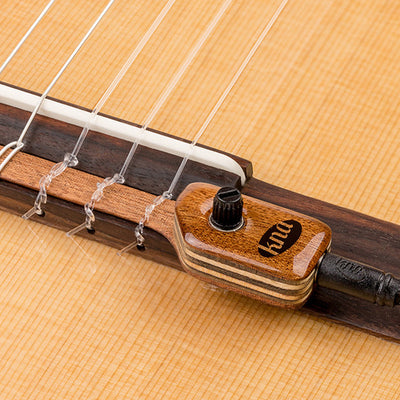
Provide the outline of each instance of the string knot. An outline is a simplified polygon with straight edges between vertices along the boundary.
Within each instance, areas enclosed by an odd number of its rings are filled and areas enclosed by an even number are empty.
[[[0,152],[0,159],[8,150],[12,150],[11,151],[3,161],[0,165],[0,172],[1,172],[11,159],[24,147],[24,143],[23,143],[18,140],[10,143],[3,147]]]

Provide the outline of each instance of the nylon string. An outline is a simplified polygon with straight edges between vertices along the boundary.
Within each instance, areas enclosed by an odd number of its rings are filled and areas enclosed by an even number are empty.
[[[46,6],[31,26],[7,58],[3,63],[0,68],[0,75],[6,67],[10,62],[27,39],[36,27],[46,14],[55,1],[56,0],[51,0]],[[0,159],[8,150],[12,150],[0,165],[0,173],[7,163],[13,158],[13,156],[23,147],[16,141],[10,143],[3,147],[0,151]]]
[[[58,72],[41,96],[24,128],[17,141],[10,143],[6,146],[5,146],[0,154],[0,156],[5,152],[3,151],[13,148],[13,152],[0,164],[0,173],[6,165],[14,155],[20,151],[24,146],[24,139],[34,119],[41,107],[48,94],[56,83],[65,70],[72,61],[76,55],[92,33],[106,13],[114,2],[116,0],[110,0],[106,7],[103,10],[91,27],[74,50],[73,52]]]
[[[24,219],[28,219],[35,214],[43,215],[42,205],[47,203],[47,190],[54,178],[62,174],[67,168],[76,166],[79,162],[78,157],[79,152],[96,117],[104,105],[144,47],[157,29],[176,0],[170,0],[163,8],[132,52],[125,63],[121,68],[90,114],[80,134],[72,152],[64,154],[64,160],[54,165],[51,169],[48,174],[42,177],[39,182],[39,191],[35,200],[33,207],[22,216]]]
[[[144,215],[135,230],[136,240],[121,250],[120,249],[119,255],[129,250],[135,246],[143,247],[145,239],[144,238],[144,227],[154,210],[166,200],[172,198],[173,193],[187,163],[198,141],[201,137],[218,111],[228,95],[234,86],[256,52],[287,4],[289,0],[283,0],[259,36],[244,60],[228,85],[213,108],[191,143],[189,150],[183,158],[181,163],[168,189],[160,195],[156,197],[153,202],[146,207]]]
[[[153,120],[193,61],[196,56],[213,31],[233,0],[225,0],[221,7],[188,55],[168,84],[146,117],[136,140],[132,145],[128,154],[119,172],[115,173],[112,177],[107,177],[101,182],[93,193],[89,202],[85,204],[84,209],[86,217],[84,222],[68,232],[66,236],[71,236],[79,232],[84,229],[93,230],[93,225],[95,221],[94,209],[97,202],[101,200],[104,194],[104,190],[108,187],[116,183],[124,184],[125,180],[125,174],[135,154],[138,147],[143,139],[149,125]]]
[[[46,14],[52,5],[54,4],[55,0],[50,0],[49,2],[25,34],[4,62],[0,67],[0,75],[12,59],[16,54],[20,48],[30,35],[35,28],[43,18]]]

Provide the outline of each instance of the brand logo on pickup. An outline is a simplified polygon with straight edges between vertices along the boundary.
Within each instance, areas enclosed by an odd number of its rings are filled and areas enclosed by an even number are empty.
[[[261,255],[265,257],[272,257],[281,254],[290,248],[298,240],[300,236],[302,231],[302,227],[300,223],[294,220],[287,220],[278,223],[273,226],[269,229],[266,232],[259,241],[258,250]]]

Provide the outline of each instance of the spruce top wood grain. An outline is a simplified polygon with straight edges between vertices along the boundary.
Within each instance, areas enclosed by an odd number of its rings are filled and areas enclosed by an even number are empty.
[[[400,250],[400,226],[386,222],[282,189],[252,178],[243,190],[252,197],[271,203],[279,203],[290,209],[322,220],[334,230],[332,248],[336,254],[368,264],[373,264],[399,277],[398,255]],[[399,341],[400,310],[386,309],[374,307],[369,303],[351,296],[318,285],[302,310],[319,316],[362,329],[380,336]],[[141,216],[147,203],[152,201],[154,196],[126,186],[116,186],[98,207],[99,217],[96,223],[96,235],[82,232],[84,237],[121,249],[133,240],[135,224]],[[76,170],[69,170],[65,177],[59,177],[51,189],[51,194],[45,218],[35,217],[36,221],[65,231],[69,230],[82,221],[82,207],[90,193],[90,186],[94,187],[101,178]],[[21,152],[3,171],[2,177],[10,182],[0,181],[0,208],[21,215],[30,207],[35,197],[35,192],[28,188],[37,189],[39,175],[52,166],[51,162]],[[140,256],[182,270],[175,248],[170,243],[175,244],[173,222],[174,202],[166,201],[149,222],[146,234],[146,251],[136,252]],[[65,193],[67,187],[73,189]],[[31,168],[24,168],[28,164]]]
[[[81,238],[74,238],[87,255],[61,232],[35,223],[22,224],[20,218],[1,212],[0,219],[1,312],[0,381],[1,395],[8,400],[25,398],[56,399],[72,398],[91,399],[258,399],[396,399],[400,392],[400,346],[319,318],[322,314],[391,336],[399,335],[400,317],[390,318],[391,310],[375,306],[367,316],[363,303],[321,288],[305,306],[319,317],[279,309],[220,290],[216,291],[183,273],[131,255],[116,258],[115,249]],[[400,81],[399,2],[381,0],[371,2],[303,0],[289,2],[289,6],[204,137],[203,143],[253,160],[258,180],[252,179],[244,190],[249,195],[320,218],[335,230],[331,249],[395,272],[395,261],[399,259],[399,158],[399,104]],[[278,1],[237,0],[219,29],[152,127],[190,140],[194,129],[205,119],[228,75],[277,5]],[[178,1],[175,11],[105,108],[105,113],[140,124],[158,94],[222,1]],[[131,50],[126,44],[137,41],[162,6],[161,2],[119,0],[110,17],[52,93],[52,97],[90,108],[101,95]],[[39,92],[105,2],[70,1],[56,3],[53,13],[0,79]],[[2,35],[0,51],[3,60],[47,1],[43,0],[3,0],[0,12]],[[20,215],[35,199],[30,191],[1,180],[0,199]],[[117,247],[133,233],[123,221],[106,216],[94,236]],[[82,218],[81,209],[52,198],[45,221],[61,227],[68,216]],[[149,235],[148,248],[142,257],[164,242],[159,235],[151,244]],[[56,210],[72,212],[57,217]],[[111,226],[119,238],[109,234]],[[167,262],[178,264],[172,255]]]

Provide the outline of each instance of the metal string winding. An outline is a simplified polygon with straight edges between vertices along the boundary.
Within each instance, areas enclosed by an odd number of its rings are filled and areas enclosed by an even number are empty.
[[[46,6],[25,34],[21,39],[13,50],[4,62],[0,67],[0,75],[12,59],[16,54],[20,48],[46,14],[52,5],[54,4],[55,0],[50,0]]]
[[[151,26],[147,31],[133,51],[112,82],[94,108],[89,116],[72,152],[73,153],[66,153],[62,162],[55,165],[48,174],[42,177],[39,183],[40,189],[35,201],[34,206],[22,217],[27,219],[36,214],[43,214],[42,205],[47,203],[47,190],[54,178],[62,174],[68,167],[74,167],[79,163],[78,156],[79,152],[96,117],[105,103],[117,86],[132,64],[148,41],[176,0],[169,0]],[[111,183],[108,181],[98,187],[94,198],[101,199],[103,189]],[[90,220],[94,219],[94,215],[90,213],[90,205],[88,205],[87,210],[88,225]],[[123,184],[120,178],[115,180]]]
[[[7,58],[0,67],[0,75],[9,63],[13,58],[24,43],[36,27],[46,14],[52,5],[54,4],[55,0],[50,0],[49,2],[25,34],[21,39],[13,50]],[[0,151],[0,158],[10,150],[12,150],[3,161],[0,165],[0,173],[8,163],[24,146],[23,142],[19,138],[19,140],[11,142],[5,146]]]
[[[53,87],[84,44],[100,22],[109,9],[116,0],[110,0],[106,6],[69,57],[53,79],[50,84],[43,93],[22,132],[17,142],[23,146],[23,140],[32,122],[39,110],[48,94]],[[46,177],[41,180],[39,193],[35,201],[34,207],[28,211],[22,216],[24,219],[28,219],[36,213],[40,215],[44,213],[40,205],[47,200],[46,188],[46,184],[50,184],[52,180],[70,166],[77,166],[77,158],[72,154],[66,154],[63,161],[53,167],[51,173]]]
[[[0,166],[0,172],[10,160],[13,156],[23,148],[24,144],[24,140],[29,128],[47,96],[50,91],[56,83],[65,70],[72,61],[81,48],[87,40],[98,24],[111,6],[115,0],[110,0],[107,5],[77,46],[73,52],[58,72],[41,96],[33,111],[30,116],[29,120],[24,127],[17,141],[13,142],[6,146],[7,149],[13,148],[13,150],[3,162]],[[32,215],[36,212],[41,215],[41,210],[36,210],[31,214],[31,210],[23,216],[25,219]],[[67,162],[73,163],[73,159]],[[4,153],[1,151],[0,156]]]

